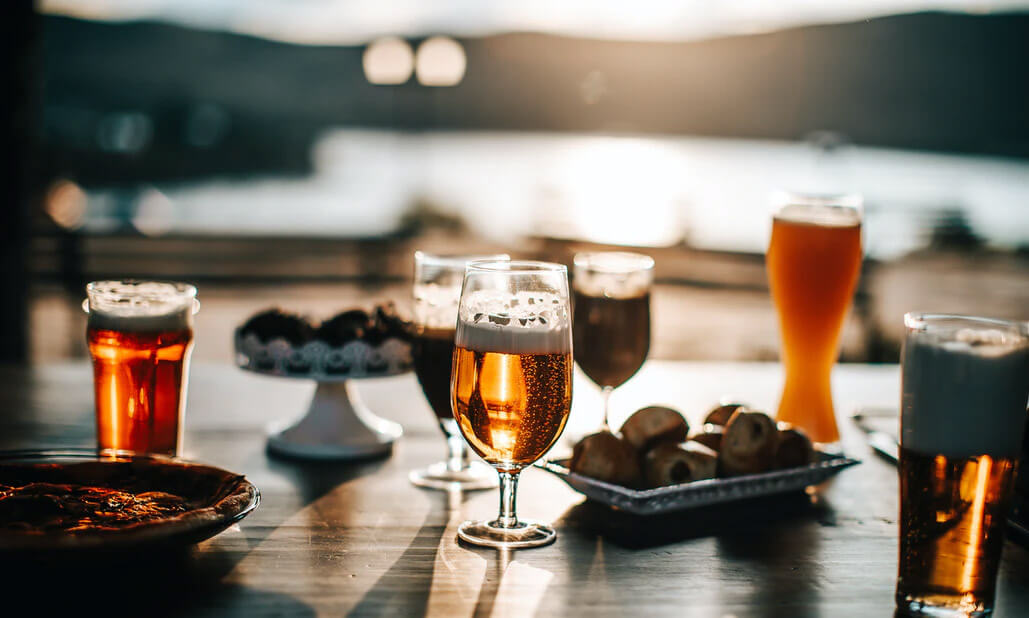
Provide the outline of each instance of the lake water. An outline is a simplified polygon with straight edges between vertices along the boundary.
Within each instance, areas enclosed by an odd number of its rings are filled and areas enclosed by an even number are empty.
[[[827,151],[806,143],[677,137],[646,137],[537,133],[445,132],[411,133],[342,128],[323,134],[312,152],[315,172],[306,178],[259,177],[242,180],[221,179],[132,190],[111,187],[87,188],[86,232],[102,232],[130,221],[145,234],[249,235],[366,237],[391,233],[414,203],[422,203],[461,217],[475,234],[503,240],[533,235],[642,246],[665,246],[685,242],[695,247],[762,253],[769,233],[770,194],[779,189],[822,192],[855,190],[866,197],[866,250],[874,257],[890,259],[926,244],[931,223],[947,212],[962,211],[973,231],[997,247],[1029,246],[1029,161],[880,149],[850,146]]]

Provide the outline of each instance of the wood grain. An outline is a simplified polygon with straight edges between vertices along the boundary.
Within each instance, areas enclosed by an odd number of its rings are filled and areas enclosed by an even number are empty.
[[[519,514],[555,522],[559,540],[550,547],[506,553],[461,546],[455,539],[456,526],[465,519],[495,514],[496,491],[460,495],[418,489],[407,483],[407,471],[441,458],[445,445],[412,376],[362,382],[364,400],[381,415],[404,424],[406,433],[391,458],[354,464],[308,464],[268,458],[263,447],[266,424],[300,414],[314,385],[250,375],[228,366],[196,364],[192,369],[185,449],[190,458],[246,474],[263,492],[262,506],[238,526],[191,550],[169,554],[55,559],[0,560],[3,593],[34,597],[48,609],[80,610],[97,602],[158,615],[223,616],[369,616],[392,615],[473,616],[571,615],[726,616],[882,616],[892,614],[897,544],[897,470],[873,456],[849,422],[843,421],[845,449],[865,462],[819,488],[819,492],[644,519],[586,502],[557,479],[539,470],[527,471],[520,488]],[[91,374],[87,363],[0,369],[0,449],[87,446],[93,443]],[[643,404],[667,403],[685,411],[695,423],[718,397],[731,396],[768,409],[774,402],[781,381],[778,365],[652,362],[613,398],[615,423]],[[841,416],[861,405],[892,406],[899,398],[896,366],[840,366],[833,380]],[[1020,615],[1029,610],[1029,552],[1009,541],[1000,575],[996,615]],[[579,374],[570,432],[585,431],[599,419],[599,396]]]

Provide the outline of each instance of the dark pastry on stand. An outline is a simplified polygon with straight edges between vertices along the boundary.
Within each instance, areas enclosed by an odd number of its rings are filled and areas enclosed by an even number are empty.
[[[626,441],[639,452],[644,452],[658,443],[667,442],[675,444],[685,441],[689,431],[689,425],[682,415],[674,409],[662,406],[650,406],[636,412],[622,425],[621,434]]]
[[[372,326],[372,319],[364,310],[354,309],[342,312],[321,324],[317,330],[317,338],[329,345],[335,347],[340,347],[352,341],[362,339]]]
[[[609,432],[598,432],[585,437],[575,445],[569,467],[572,472],[609,483],[630,487],[634,487],[640,485],[641,475],[637,454],[631,446]]]
[[[719,455],[719,473],[724,476],[731,476],[760,473],[769,470],[773,467],[775,451],[779,440],[778,431],[775,424],[767,414],[740,409],[733,414],[725,428]]]
[[[281,338],[295,346],[302,345],[314,338],[314,330],[308,321],[302,317],[295,314],[284,312],[278,309],[269,309],[253,316],[241,327],[240,332],[243,336],[254,334],[263,344],[277,338]]]

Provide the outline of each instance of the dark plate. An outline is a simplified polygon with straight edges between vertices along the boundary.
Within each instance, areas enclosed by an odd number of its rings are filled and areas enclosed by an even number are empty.
[[[858,460],[838,455],[819,453],[819,461],[806,466],[735,477],[702,480],[654,489],[638,490],[604,482],[571,472],[567,467],[567,459],[558,459],[541,462],[536,465],[559,477],[575,490],[598,502],[639,515],[648,515],[740,501],[758,497],[800,491],[824,481],[846,468],[858,464]]]
[[[186,546],[211,538],[245,517],[260,504],[260,494],[257,488],[242,476],[211,466],[170,458],[140,455],[99,456],[94,451],[63,451],[10,451],[0,453],[0,477],[12,485],[23,474],[27,480],[42,480],[55,483],[83,483],[100,487],[123,488],[124,479],[130,478],[135,487],[144,486],[147,491],[166,491],[187,497],[200,506],[177,516],[122,528],[79,531],[31,532],[0,528],[0,551],[60,552],[137,550],[143,548],[168,548]]]

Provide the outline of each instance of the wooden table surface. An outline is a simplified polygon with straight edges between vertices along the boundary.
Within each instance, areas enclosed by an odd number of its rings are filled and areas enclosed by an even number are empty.
[[[0,593],[29,596],[46,608],[110,608],[122,615],[257,616],[429,615],[438,616],[666,615],[729,616],[884,616],[892,614],[897,548],[897,481],[895,468],[873,456],[849,421],[842,421],[846,451],[864,461],[819,488],[818,493],[650,518],[636,517],[589,503],[550,474],[534,469],[524,473],[519,492],[519,515],[555,522],[558,541],[545,548],[507,552],[466,547],[456,542],[455,529],[462,520],[495,515],[497,491],[452,494],[415,488],[407,480],[408,470],[441,459],[445,443],[412,375],[361,382],[365,402],[383,416],[402,423],[406,432],[391,458],[356,464],[305,464],[267,457],[264,439],[266,424],[300,414],[313,391],[312,383],[254,376],[228,366],[196,364],[192,370],[186,425],[186,457],[243,473],[263,492],[262,506],[237,526],[192,549],[180,552],[66,561],[1,560]],[[27,368],[0,366],[0,449],[87,446],[93,443],[91,372],[86,362]],[[717,399],[727,395],[767,409],[775,402],[781,379],[778,365],[653,362],[612,398],[614,424],[643,404],[664,403],[678,407],[695,423]],[[837,368],[833,385],[841,419],[860,405],[896,407],[899,386],[896,366],[850,366]],[[1015,616],[1029,613],[1029,552],[1008,541],[999,578],[997,616]],[[580,374],[577,378],[571,430],[584,430],[598,421],[599,394]]]

